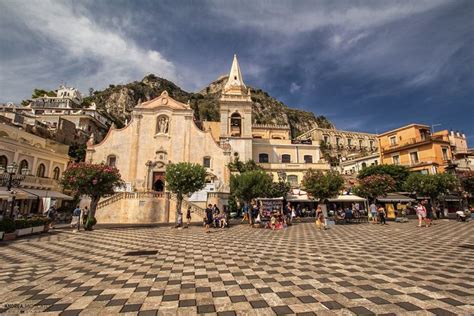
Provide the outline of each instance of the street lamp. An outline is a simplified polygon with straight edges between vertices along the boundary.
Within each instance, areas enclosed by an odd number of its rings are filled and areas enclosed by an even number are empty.
[[[4,168],[5,167],[0,167],[0,173],[2,174],[0,178],[0,186],[7,186],[7,191],[11,191],[12,187],[19,187],[22,180],[24,180],[26,175],[29,171],[27,168],[23,168],[20,172],[20,174],[16,174],[18,169],[18,165],[14,162]],[[11,214],[12,217],[14,208],[15,200],[15,196],[12,191]]]

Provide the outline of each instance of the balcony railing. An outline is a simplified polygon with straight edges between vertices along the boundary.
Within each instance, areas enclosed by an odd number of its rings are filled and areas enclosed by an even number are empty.
[[[412,145],[433,141],[444,141],[448,142],[449,140],[441,135],[427,135],[423,137],[418,137],[410,138],[406,140],[400,142],[394,143],[390,143],[387,147],[383,148],[382,147],[382,152],[391,151],[394,149],[400,148]]]

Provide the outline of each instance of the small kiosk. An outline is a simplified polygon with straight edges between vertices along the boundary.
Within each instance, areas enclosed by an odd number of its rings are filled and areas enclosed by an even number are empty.
[[[277,214],[278,212],[282,218],[283,214],[283,204],[284,200],[282,196],[279,198],[260,198],[256,199],[260,206],[260,227],[270,227],[271,218]]]
[[[387,214],[387,219],[396,220],[401,219],[397,221],[402,221],[401,218],[405,218],[407,214],[410,215],[407,209],[408,203],[415,203],[416,200],[407,196],[397,193],[388,193],[384,196],[380,196],[376,198],[376,201],[384,206]]]

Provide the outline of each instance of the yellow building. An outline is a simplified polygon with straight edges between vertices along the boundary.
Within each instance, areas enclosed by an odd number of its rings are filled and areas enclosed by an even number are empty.
[[[452,158],[452,153],[447,131],[442,131],[432,134],[429,126],[420,124],[411,124],[406,126],[395,129],[378,135],[380,150],[381,164],[391,164],[407,166],[411,171],[425,173],[436,174],[434,173],[444,172]]]

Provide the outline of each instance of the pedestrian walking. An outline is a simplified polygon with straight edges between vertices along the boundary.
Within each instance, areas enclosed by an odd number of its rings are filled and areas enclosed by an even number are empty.
[[[73,209],[73,214],[71,224],[71,228],[75,228],[78,232],[80,229],[81,215],[82,211],[78,204],[74,210]]]
[[[426,223],[427,227],[432,225],[433,215],[433,210],[431,205],[427,199],[426,201],[425,199],[423,207],[424,206],[426,210]]]
[[[189,227],[191,222],[192,217],[191,216],[192,211],[191,210],[191,206],[188,206],[186,214],[187,226],[185,227]]]
[[[377,207],[373,201],[372,203],[369,208],[370,208],[371,215],[372,219],[372,223],[375,224],[377,223],[377,219],[378,215]]]
[[[426,210],[424,206],[423,206],[421,202],[419,202],[416,208],[416,212],[418,217],[418,227],[422,227],[422,222],[424,222],[427,228],[426,221]]]
[[[380,221],[380,224],[385,225],[386,225],[386,212],[383,206],[381,204],[378,209],[378,213]]]
[[[86,225],[89,213],[89,210],[87,206],[85,206],[85,207],[82,214],[82,219],[83,225],[85,228],[85,224]]]
[[[325,230],[326,228],[325,220],[323,211],[322,210],[321,206],[318,206],[316,212],[316,224],[317,228],[321,230]]]
[[[206,215],[205,224],[205,232],[207,233],[211,232],[209,230],[210,226],[213,222],[213,213],[212,204],[209,204],[207,208],[205,210]]]
[[[243,207],[243,218],[241,222],[242,224],[245,221],[249,222],[249,208],[246,202]]]

